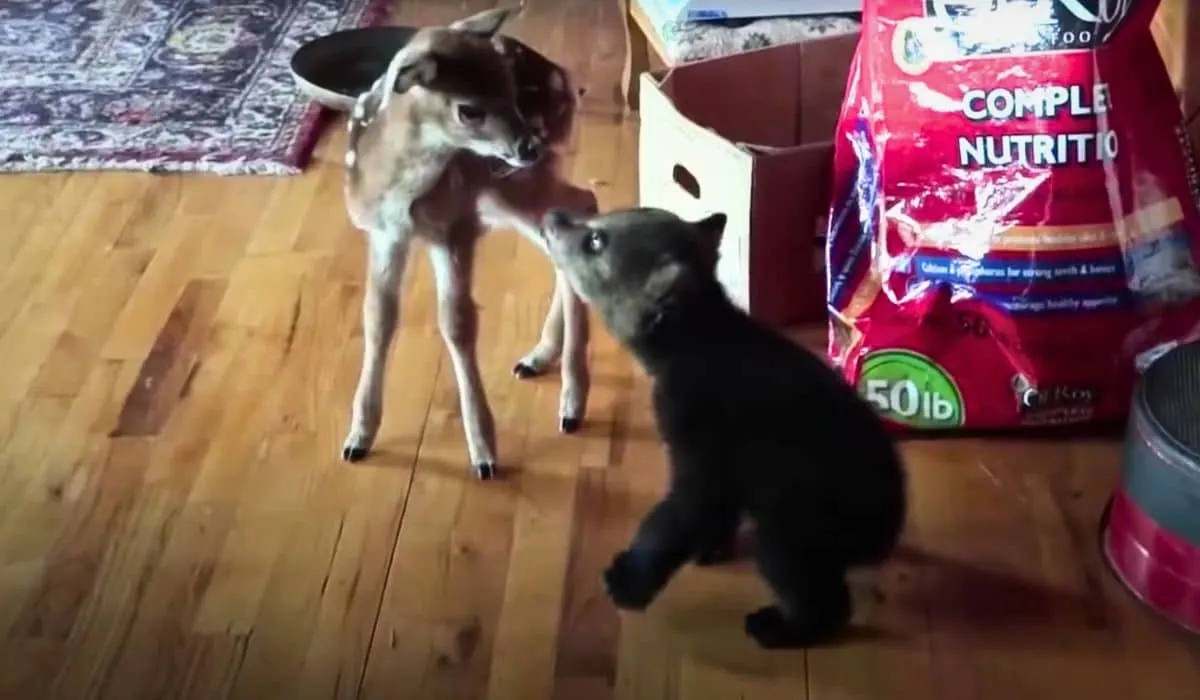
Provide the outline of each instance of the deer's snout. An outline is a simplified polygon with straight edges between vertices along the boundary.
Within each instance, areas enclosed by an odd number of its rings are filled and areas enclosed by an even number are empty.
[[[561,230],[573,227],[575,223],[574,217],[569,212],[564,209],[558,208],[551,208],[545,212],[542,221],[541,232],[544,238],[557,235]]]
[[[519,141],[517,147],[517,154],[520,159],[531,162],[535,161],[540,157],[541,147],[540,141],[536,138],[527,136]]]
[[[531,134],[527,134],[518,139],[515,145],[514,152],[516,159],[522,165],[527,166],[532,165],[540,161],[544,154],[545,146],[544,142],[538,136]]]

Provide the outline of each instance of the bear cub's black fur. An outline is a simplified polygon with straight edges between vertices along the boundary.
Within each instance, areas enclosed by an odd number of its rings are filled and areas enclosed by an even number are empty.
[[[854,567],[882,563],[896,547],[906,516],[906,480],[896,446],[880,418],[835,371],[814,355],[735,308],[715,278],[716,253],[726,218],[719,214],[691,223],[659,210],[637,208],[581,220],[559,212],[546,217],[546,238],[557,265],[652,377],[654,414],[671,463],[668,494],[646,515],[628,548],[617,554],[603,576],[607,590],[617,607],[634,610],[646,609],[683,563],[712,564],[729,559],[743,514],[754,524],[757,567],[777,600],[745,617],[745,632],[764,648],[802,647],[827,642],[847,627],[853,612],[846,571]]]

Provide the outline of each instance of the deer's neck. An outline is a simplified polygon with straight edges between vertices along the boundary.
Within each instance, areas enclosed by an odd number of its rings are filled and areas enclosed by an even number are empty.
[[[386,189],[394,195],[414,201],[428,193],[438,182],[453,158],[455,150],[444,137],[438,127],[430,122],[430,116],[402,95],[394,95],[375,126],[379,129],[379,138],[381,149],[379,164],[390,173]]]

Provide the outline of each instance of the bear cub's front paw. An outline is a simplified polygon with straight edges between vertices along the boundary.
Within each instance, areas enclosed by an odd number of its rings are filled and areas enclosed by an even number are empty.
[[[693,556],[693,561],[697,566],[704,567],[716,566],[731,563],[735,561],[738,555],[736,538],[726,541],[710,544],[699,549]]]
[[[627,551],[622,551],[615,556],[603,575],[606,592],[618,608],[639,611],[644,610],[656,596],[658,588],[651,579],[644,556]]]

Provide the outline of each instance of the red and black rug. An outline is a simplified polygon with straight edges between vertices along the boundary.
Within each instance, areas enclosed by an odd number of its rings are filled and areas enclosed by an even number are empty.
[[[0,172],[71,170],[137,170],[279,175],[299,174],[315,146],[320,110],[295,88],[289,70],[290,55],[306,41],[337,30],[382,23],[391,0],[34,0],[0,3]]]

